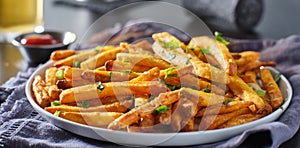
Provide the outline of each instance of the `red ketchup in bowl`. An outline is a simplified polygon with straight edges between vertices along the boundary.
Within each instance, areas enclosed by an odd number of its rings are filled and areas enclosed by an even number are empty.
[[[25,37],[21,40],[21,43],[25,45],[51,45],[61,43],[61,42],[55,39],[54,38],[54,37],[48,34],[31,34],[33,35],[29,35]]]

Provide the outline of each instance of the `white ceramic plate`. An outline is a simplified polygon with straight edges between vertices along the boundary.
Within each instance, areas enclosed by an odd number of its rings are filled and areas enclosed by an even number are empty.
[[[45,64],[37,69],[30,78],[26,86],[26,95],[33,108],[49,121],[55,125],[61,128],[76,134],[94,139],[113,142],[118,144],[131,145],[148,146],[152,145],[161,146],[181,146],[201,144],[210,143],[223,140],[232,137],[241,133],[246,130],[265,123],[271,122],[277,119],[287,108],[291,100],[292,96],[292,90],[291,86],[286,78],[281,74],[281,80],[279,84],[282,94],[285,99],[285,101],[281,108],[278,109],[269,115],[257,120],[241,125],[228,128],[213,130],[192,132],[170,133],[130,133],[119,131],[115,131],[107,129],[94,127],[81,124],[77,123],[61,118],[57,117],[50,113],[46,111],[38,105],[36,103],[33,97],[31,90],[31,86],[33,79],[35,75],[44,75],[45,70],[52,65],[52,61],[50,61]],[[270,68],[273,74],[278,73],[274,68]]]

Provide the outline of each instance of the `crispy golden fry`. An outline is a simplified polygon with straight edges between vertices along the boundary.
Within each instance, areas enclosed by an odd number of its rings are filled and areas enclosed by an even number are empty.
[[[276,66],[276,63],[272,61],[263,62],[257,61],[256,62],[252,62],[247,64],[243,66],[238,68],[238,70],[241,74],[242,73],[245,71],[250,71],[256,69],[257,69],[262,66],[274,66],[272,67]]]
[[[145,104],[136,108],[134,108],[128,112],[124,114],[118,118],[108,125],[108,128],[118,130],[123,129],[130,125],[134,123],[137,123],[141,116],[151,113],[158,107],[162,105],[168,105],[173,103],[179,100],[179,90],[175,91],[163,93],[162,93],[152,101]]]
[[[246,71],[245,74],[240,76],[243,80],[244,81],[247,83],[256,83],[257,85],[256,76],[257,76],[256,72],[252,71]]]
[[[272,112],[272,108],[269,104],[265,102],[265,100],[258,96],[255,91],[250,88],[242,79],[237,76],[231,76],[230,79],[228,86],[236,96],[240,97],[241,99],[245,101],[249,101],[254,103],[258,109],[257,113],[266,114],[267,114]]]
[[[134,107],[137,107],[142,105],[148,102],[149,99],[148,96],[137,96],[139,97],[135,96],[134,100],[135,102],[134,103]]]
[[[88,125],[93,126],[101,127],[105,127],[109,124],[114,120],[123,114],[124,113],[112,112],[85,112],[81,113],[77,112],[61,112],[59,116],[59,117],[79,123]]]
[[[59,88],[55,85],[50,85],[52,86],[47,87],[48,91],[48,94],[50,98],[50,102],[54,101],[55,100],[59,100],[59,96],[62,91],[62,89],[57,89]]]
[[[58,69],[55,67],[52,67],[48,68],[45,72],[45,79],[46,85],[55,85],[57,80],[56,75],[56,73]]]
[[[206,93],[202,91],[195,90],[190,88],[181,88],[180,91],[180,98],[189,98],[190,100],[194,100],[198,103],[198,107],[205,107],[211,105],[219,104],[223,103],[224,100],[229,98],[225,98],[224,96],[216,95],[212,93]]]
[[[55,61],[60,60],[73,55],[76,53],[75,50],[70,50],[71,49],[67,50],[56,50],[52,52],[50,58]]]
[[[114,97],[131,95],[138,95],[151,94],[156,95],[160,93],[165,92],[169,89],[158,81],[140,81],[138,82],[131,83],[125,82],[118,82],[102,83],[101,86],[97,86],[97,84],[91,84],[83,86],[68,89],[63,91],[60,95],[60,99],[61,103],[69,103],[87,100],[95,98]],[[100,90],[96,88],[103,87]]]
[[[127,51],[131,54],[138,54],[152,56],[154,55],[153,51],[151,51],[150,52],[151,49],[152,50],[151,47],[150,43],[147,41],[144,41],[140,42],[134,45],[126,43],[127,44],[123,44],[123,47],[129,50]],[[150,47],[150,51],[149,47],[146,46],[150,46]]]
[[[163,60],[158,58],[152,57],[154,56],[147,56],[140,54],[135,54],[123,53],[119,53],[116,60],[118,61],[131,63],[133,65],[137,65],[149,67],[154,68],[152,67],[157,67],[161,69],[165,69],[171,66],[170,65],[170,64]]]
[[[109,82],[127,81],[134,79],[141,75],[142,74],[134,72],[130,72],[124,71],[125,72],[109,71],[99,71],[95,70],[93,71],[89,70],[85,70],[81,75],[82,78],[91,82],[104,82],[102,83]]]
[[[193,117],[189,119],[186,124],[181,131],[184,132],[188,132],[195,131],[194,117]]]
[[[145,81],[151,81],[157,79],[160,73],[160,69],[157,67],[155,67],[143,73],[137,77],[131,80],[130,81],[130,82]]]
[[[107,62],[106,60],[105,67],[106,71],[119,71],[126,70],[136,72],[144,72],[150,70],[152,67],[136,65],[133,65],[129,63],[118,61],[108,60]]]
[[[173,110],[173,112],[171,120],[171,126],[174,132],[175,131],[180,131],[187,123],[188,125],[189,120],[195,116],[198,110],[197,103],[198,105],[197,101],[194,100],[194,98],[185,98],[181,97],[179,101],[178,101],[176,106]]]
[[[196,61],[198,62],[192,62],[192,64],[194,68],[194,73],[199,76],[206,79],[216,82],[224,84],[227,84],[229,80],[229,76],[224,72],[221,70],[201,61]]]
[[[198,111],[198,114],[197,112],[196,117],[200,117],[204,115],[212,115],[221,114],[225,114],[239,110],[239,109],[248,107],[253,104],[252,102],[244,101],[234,101],[234,103],[231,103],[227,105],[215,105],[209,106]]]
[[[248,107],[237,110],[237,111],[226,114],[216,115],[205,116],[203,117],[200,125],[199,126],[199,130],[210,130],[215,129],[226,122],[235,117],[240,115],[247,114],[251,113],[251,111]]]
[[[82,86],[85,85],[93,83],[87,80],[68,80],[64,79],[62,80],[58,80],[56,84],[59,89],[68,89],[74,87]]]
[[[117,48],[101,52],[94,56],[86,60],[80,64],[80,67],[83,69],[88,69],[92,70],[104,65],[107,60],[113,60],[115,59],[117,54],[125,50],[125,49],[121,47],[117,47]]]
[[[133,104],[133,100],[126,100],[122,102],[117,102],[110,104],[102,105],[94,107],[90,107],[86,108],[74,106],[61,105],[57,106],[45,107],[45,110],[51,113],[56,113],[54,112],[58,111],[73,112],[119,112],[123,113],[124,112]]]
[[[280,90],[277,84],[273,78],[271,72],[266,68],[261,68],[260,71],[261,80],[264,88],[267,92],[267,93],[270,98],[270,103],[272,107],[274,110],[280,107],[283,103],[283,98]]]
[[[253,121],[258,119],[264,116],[260,114],[244,114],[242,115],[241,115],[234,117],[228,121],[226,123],[222,124],[218,127],[216,128],[225,128],[234,126],[239,125]]]
[[[189,44],[190,47],[197,47],[204,48],[209,51],[210,55],[211,55],[217,60],[220,65],[222,70],[226,71],[229,75],[236,75],[237,69],[237,65],[235,62],[235,61],[231,55],[228,48],[224,44],[217,41],[207,36],[200,36],[202,37],[198,37],[192,38]]]
[[[43,81],[41,76],[40,75],[36,75],[34,79],[32,85],[32,90],[34,94],[36,102],[37,102],[37,104],[43,108],[50,105],[50,96],[48,94],[47,90],[45,88],[46,85],[44,81]]]
[[[68,80],[83,80],[81,76],[83,72],[87,71],[86,70],[78,68],[77,68],[67,67],[69,68],[65,68],[64,73],[64,78]]]
[[[56,61],[55,61],[53,65],[56,67],[64,66],[68,66],[73,67],[75,62],[78,61],[76,62],[81,62],[87,59],[92,56],[96,55],[99,52],[95,50],[90,50],[85,52],[80,52],[79,54],[73,55],[63,59]]]
[[[193,68],[190,64],[190,66],[179,67],[181,68],[177,69],[174,67],[169,68],[164,70],[161,70],[160,73],[159,78],[165,82],[166,84],[175,85],[179,87],[184,82],[180,82],[182,81],[182,77],[188,74],[191,74],[193,70]]]
[[[210,91],[219,95],[224,95],[225,92],[226,91],[221,88],[205,80],[197,78],[197,77],[191,74],[186,74],[188,75],[185,75],[180,78],[181,82],[182,85],[188,87],[194,87],[196,89],[201,90],[207,88],[210,90],[212,90]]]
[[[237,53],[230,53],[234,56],[238,58],[235,59],[237,66],[238,64],[238,67],[245,65],[249,63],[255,62],[256,61],[260,58],[260,54],[259,52],[251,51],[243,51],[245,52]]]

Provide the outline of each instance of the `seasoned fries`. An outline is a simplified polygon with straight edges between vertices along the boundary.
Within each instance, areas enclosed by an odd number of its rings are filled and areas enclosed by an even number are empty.
[[[46,70],[44,75],[35,76],[32,86],[32,90],[37,104],[50,113],[65,119],[87,125],[129,132],[148,132],[153,133],[176,132],[188,132],[202,130],[210,130],[235,126],[259,119],[271,113],[282,105],[284,100],[276,81],[268,69],[261,66],[275,66],[276,62],[270,61],[259,62],[260,53],[251,51],[232,53],[223,42],[217,41],[207,36],[195,37],[186,45],[170,33],[164,32],[153,34],[153,44],[145,40],[136,44],[122,43],[118,46],[99,46],[93,49],[83,51],[65,50],[54,51],[51,56],[54,64]]]

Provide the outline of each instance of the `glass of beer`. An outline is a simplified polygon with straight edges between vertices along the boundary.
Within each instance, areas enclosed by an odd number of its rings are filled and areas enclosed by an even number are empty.
[[[33,31],[37,26],[43,26],[43,0],[0,0],[0,42],[9,42],[16,36],[22,33],[25,33]]]

